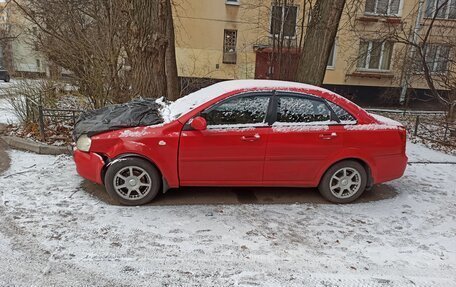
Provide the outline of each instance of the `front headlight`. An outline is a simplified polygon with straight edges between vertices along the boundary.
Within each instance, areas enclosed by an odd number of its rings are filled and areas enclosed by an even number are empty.
[[[78,138],[77,143],[77,149],[85,152],[89,152],[91,145],[91,138],[86,135],[82,135]]]

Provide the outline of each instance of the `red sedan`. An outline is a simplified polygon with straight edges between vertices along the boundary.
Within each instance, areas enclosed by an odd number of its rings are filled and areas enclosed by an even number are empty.
[[[161,191],[184,186],[262,186],[317,187],[327,200],[337,203],[347,203],[355,200],[372,185],[396,179],[403,175],[407,162],[405,151],[406,141],[406,131],[401,124],[386,118],[370,114],[353,103],[335,93],[318,87],[292,82],[252,80],[222,82],[201,90],[162,107],[160,111],[164,123],[104,132],[91,136],[83,135],[79,137],[74,155],[78,173],[83,177],[99,184],[104,184],[109,194],[124,205],[141,205],[149,202]]]

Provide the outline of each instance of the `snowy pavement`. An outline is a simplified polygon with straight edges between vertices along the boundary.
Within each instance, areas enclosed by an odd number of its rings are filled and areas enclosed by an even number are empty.
[[[265,205],[261,204],[123,207],[110,205],[84,191],[80,186],[82,181],[76,174],[71,158],[63,156],[44,156],[9,150],[12,166],[0,178],[0,286],[75,286],[86,285],[109,286],[380,286],[456,286],[456,165],[432,164],[409,165],[404,178],[386,184],[398,193],[395,197],[379,201],[341,205],[307,203]],[[411,161],[456,161],[456,157],[441,154],[410,143],[408,149]]]

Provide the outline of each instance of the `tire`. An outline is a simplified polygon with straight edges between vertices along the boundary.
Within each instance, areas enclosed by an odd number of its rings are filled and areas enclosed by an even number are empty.
[[[350,160],[346,160],[335,164],[328,169],[322,178],[318,187],[321,194],[324,198],[333,203],[348,203],[352,202],[361,196],[364,191],[365,191],[367,183],[367,173],[364,167],[358,162]]]
[[[4,80],[4,82],[10,82],[10,77],[6,77]]]
[[[130,206],[141,205],[151,202],[156,197],[159,192],[162,182],[159,172],[152,164],[145,160],[138,158],[125,158],[113,162],[109,167],[105,175],[105,184],[107,192],[110,196],[121,204]]]

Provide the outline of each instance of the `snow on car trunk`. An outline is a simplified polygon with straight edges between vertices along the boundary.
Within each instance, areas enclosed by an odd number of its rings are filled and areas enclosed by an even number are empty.
[[[135,208],[110,205],[84,191],[71,159],[65,156],[44,156],[9,150],[12,161],[12,167],[0,177],[0,250],[2,254],[0,261],[0,285],[116,285],[249,286],[253,285],[274,286],[451,286],[456,280],[456,246],[454,242],[456,209],[455,165],[409,165],[404,177],[387,184],[398,193],[394,198],[373,202],[344,205],[314,204],[263,205],[259,204],[176,206],[144,206]],[[412,162],[417,155],[431,160],[443,157],[456,161],[456,157],[447,156],[410,143],[408,149]]]
[[[399,122],[383,116],[371,113],[368,113],[373,117],[379,122],[382,124],[392,126],[399,127],[403,127],[403,124]]]

